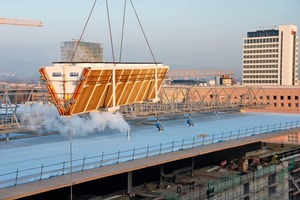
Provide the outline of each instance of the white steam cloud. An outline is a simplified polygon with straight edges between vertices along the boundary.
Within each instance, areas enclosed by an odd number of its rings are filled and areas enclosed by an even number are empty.
[[[70,117],[64,117],[59,115],[57,110],[54,106],[44,105],[30,105],[32,106],[27,106],[25,110],[21,120],[25,123],[28,128],[40,131],[41,132],[45,131],[50,132],[58,131],[60,133],[67,136],[70,132]],[[130,128],[128,123],[124,120],[123,116],[119,113],[114,114],[106,112],[100,113],[90,113],[82,115],[78,115],[72,116],[72,136],[85,136],[91,134],[96,134],[106,129],[118,130],[120,132],[127,132]]]

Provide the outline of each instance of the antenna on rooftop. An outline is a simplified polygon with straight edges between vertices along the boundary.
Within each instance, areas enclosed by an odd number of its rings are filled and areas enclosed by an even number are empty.
[[[259,29],[263,30],[274,29],[278,26],[274,25],[272,26],[260,26]]]

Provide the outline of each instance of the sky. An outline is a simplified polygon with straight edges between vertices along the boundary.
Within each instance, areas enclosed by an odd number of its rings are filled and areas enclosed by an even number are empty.
[[[271,28],[275,26],[290,24],[296,25],[300,30],[300,0],[254,0],[250,1],[242,0],[213,0],[209,1],[199,0],[132,0],[156,61],[169,65],[171,69],[229,69],[234,70],[238,77],[242,73],[242,42],[248,31],[253,31],[263,28]],[[92,7],[94,0],[53,0],[49,1],[31,0],[1,0],[0,7],[0,17],[41,20],[44,24],[43,28],[5,25],[0,25],[1,42],[0,49],[0,83],[4,75],[14,73],[16,78],[25,79],[39,78],[39,69],[43,66],[49,66],[53,62],[60,61],[60,48],[61,42],[79,39]],[[123,46],[122,61],[141,61],[152,62],[153,60],[144,37],[129,0],[127,4]],[[108,21],[105,0],[98,0],[83,36],[83,41],[104,43],[104,61],[113,61],[110,42]],[[124,0],[108,0],[115,59],[119,61]]]

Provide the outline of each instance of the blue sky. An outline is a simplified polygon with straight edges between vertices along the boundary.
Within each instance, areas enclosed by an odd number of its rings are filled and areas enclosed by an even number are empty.
[[[168,65],[173,69],[233,69],[237,74],[241,74],[242,56],[242,41],[248,31],[254,31],[262,27],[270,27],[288,24],[296,25],[300,30],[300,0],[254,0],[250,1],[242,0],[213,0],[209,1],[199,0],[132,0],[138,13],[156,60]],[[25,78],[34,77],[39,77],[38,69],[42,66],[49,65],[54,61],[60,61],[60,46],[61,42],[79,38],[91,8],[94,0],[51,0],[46,1],[34,0],[1,0],[0,7],[0,17],[41,20],[44,24],[43,28],[0,25],[1,40],[0,51],[0,78],[3,73],[16,73],[16,76]],[[153,61],[131,6],[128,0],[126,18],[123,55],[123,61]],[[104,43],[104,55],[105,61],[112,61],[105,2],[105,0],[98,0],[89,24],[83,37],[84,41]],[[109,0],[115,54],[116,60],[118,60],[124,0]]]

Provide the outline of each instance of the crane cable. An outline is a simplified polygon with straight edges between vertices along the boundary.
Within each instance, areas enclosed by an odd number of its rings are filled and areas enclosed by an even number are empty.
[[[143,34],[145,39],[150,52],[155,63],[157,66],[157,63],[152,50],[148,41],[147,37],[145,33],[142,25],[139,18],[136,10],[133,4],[132,0],[130,0],[131,4],[137,19]]]
[[[131,5],[134,11],[135,15],[137,19],[147,45],[152,57],[152,58],[156,65],[157,65],[157,62],[154,56],[153,52],[151,48],[148,40],[143,27],[139,18],[138,14],[132,1],[133,0],[130,0]],[[79,39],[76,44],[76,46],[71,58],[70,62],[72,62],[74,58],[79,45],[86,28],[89,21],[92,13],[97,2],[97,0],[95,0],[93,5],[86,22],[82,32]],[[106,7],[108,20],[110,39],[112,53],[113,63],[115,63],[115,59],[113,43],[112,33],[110,16],[109,11],[108,0],[106,0]],[[125,22],[126,4],[127,0],[125,0],[124,6],[123,23],[122,28],[121,41],[120,54],[119,61],[121,61],[122,56],[123,42],[124,34]]]
[[[110,19],[109,10],[108,4],[108,0],[106,0],[106,7],[107,11],[108,23],[109,29],[110,39],[112,54],[113,62],[115,65],[115,61],[114,50],[113,45],[112,32]]]
[[[130,0],[131,5],[134,11],[136,17],[138,21],[139,25],[141,29],[145,40],[147,44],[148,48],[155,63],[157,66],[157,63],[152,50],[150,46],[150,44],[148,40],[142,25],[132,0]],[[124,1],[124,5],[123,22],[122,27],[121,42],[120,53],[119,62],[120,62],[122,58],[123,42],[124,34],[125,22],[126,4],[127,0]]]
[[[123,42],[124,35],[125,21],[126,8],[127,0],[124,0],[124,7],[123,16],[122,29],[121,38],[120,51],[119,62],[121,62],[122,56]]]
[[[73,61],[74,57],[79,45],[84,33],[88,23],[90,19],[92,13],[97,2],[97,0],[95,0],[91,10],[88,17],[82,32],[79,39],[76,44],[76,46],[71,58],[70,63]]]

